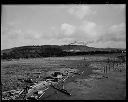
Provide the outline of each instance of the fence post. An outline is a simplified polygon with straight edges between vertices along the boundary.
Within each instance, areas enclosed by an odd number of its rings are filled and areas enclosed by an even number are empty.
[[[116,60],[112,61],[112,68],[114,71],[114,65],[115,61]]]
[[[105,74],[105,65],[103,68]]]
[[[108,66],[106,66],[106,74],[107,72]]]
[[[109,61],[108,60],[109,66],[109,72],[111,68],[111,63],[110,59],[108,59]]]
[[[106,72],[107,74],[107,71],[110,67],[109,58],[109,56],[107,60]]]
[[[109,64],[109,70],[110,72],[111,65],[111,61]]]

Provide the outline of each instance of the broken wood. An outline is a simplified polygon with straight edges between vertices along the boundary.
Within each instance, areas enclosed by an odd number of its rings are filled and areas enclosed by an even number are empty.
[[[51,83],[51,87],[52,87],[57,90],[69,96],[70,96],[72,95],[68,92],[66,91],[68,90],[57,88],[53,85]]]

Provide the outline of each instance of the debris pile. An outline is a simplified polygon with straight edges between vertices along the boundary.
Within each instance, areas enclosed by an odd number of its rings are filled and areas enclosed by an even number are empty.
[[[25,87],[22,89],[7,91],[2,93],[2,100],[34,100],[32,99],[38,100],[46,93],[49,88],[50,87],[51,87],[67,95],[71,96],[71,94],[64,89],[64,87],[61,88],[57,86],[60,83],[64,84],[63,83],[64,81],[71,76],[75,74],[80,74],[77,69],[69,68],[62,68],[56,71],[50,71],[46,74],[49,75],[43,79],[43,81],[38,82],[34,83],[32,79],[22,80],[24,79],[19,79],[20,82],[24,82],[26,86],[27,87]]]

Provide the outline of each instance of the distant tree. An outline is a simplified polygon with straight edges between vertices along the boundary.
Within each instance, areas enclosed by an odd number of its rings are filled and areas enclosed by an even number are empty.
[[[54,46],[50,45],[52,46],[48,45],[43,46],[41,47],[41,51],[40,55],[42,55],[44,57],[57,56],[61,56],[62,52],[63,52],[61,48],[59,47]]]
[[[2,59],[7,59],[8,57],[9,56],[5,53],[4,52],[1,56]]]

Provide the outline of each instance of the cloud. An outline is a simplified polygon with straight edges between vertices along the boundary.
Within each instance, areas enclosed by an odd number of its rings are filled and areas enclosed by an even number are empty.
[[[1,30],[1,36],[4,37],[5,37],[9,39],[14,39],[12,40],[19,38],[17,37],[21,34],[21,30],[12,26],[8,26],[6,27],[2,27]]]
[[[125,23],[123,23],[116,25],[112,25],[109,29],[109,31],[114,33],[116,33],[114,32],[119,33],[126,30],[126,26]]]
[[[2,36],[7,38],[10,39],[22,39],[20,38],[29,39],[41,39],[39,38],[43,35],[42,34],[36,31],[32,30],[24,30],[24,31],[14,25],[10,24],[9,23],[6,27],[2,27],[1,34]]]
[[[117,25],[112,25],[111,28],[110,26],[106,32],[103,32],[105,33],[101,36],[100,37],[98,40],[99,41],[103,41],[101,42],[105,41],[103,42],[112,41],[117,41],[115,42],[121,41],[125,42],[126,40],[126,27],[125,23],[122,23]]]
[[[92,10],[89,6],[85,5],[78,5],[76,6],[75,6],[69,9],[68,12],[69,13],[72,15],[76,16],[78,19],[82,19],[86,16],[97,13],[93,11]]]
[[[8,25],[6,26],[2,26],[1,35],[1,44],[2,42],[1,46],[2,44],[1,48],[3,49],[4,48],[10,48],[15,46],[16,48],[16,46],[31,45],[35,43],[36,43],[37,40],[41,40],[41,38],[42,34],[38,32],[31,30],[25,30],[27,31],[23,30],[19,29],[19,28],[12,25]]]
[[[85,34],[87,38],[90,39],[94,39],[97,35],[96,27],[97,27],[96,23],[88,21],[84,21],[82,25],[80,25],[79,29],[83,31],[84,32],[84,36]]]
[[[84,20],[80,25],[76,26],[76,31],[74,35],[76,38],[77,39],[84,41],[88,41],[86,42],[90,41],[91,41],[91,42],[96,40],[99,39],[99,35],[100,37],[103,31],[103,27],[102,26],[95,23],[95,22]]]
[[[119,48],[122,44],[122,47],[125,47],[125,43],[124,45],[126,38],[126,27],[125,23],[118,24],[109,26],[109,27],[101,25],[98,25],[97,23],[90,21],[85,20],[79,25],[73,25],[68,23],[64,23],[60,25],[60,30],[61,34],[57,34],[54,36],[52,36],[52,39],[55,39],[51,41],[55,41],[60,44],[66,44],[76,41],[80,41],[89,42],[88,45],[93,46],[93,45],[97,47],[118,47],[119,44]],[[58,28],[53,27],[52,29],[54,30]],[[49,40],[50,38],[51,40],[50,36],[51,37],[50,35]]]
[[[118,41],[119,42],[113,41],[108,41],[106,42],[97,42],[91,43],[88,45],[92,47],[103,48],[126,48],[126,42]]]
[[[97,27],[100,25],[96,25],[92,27],[92,28],[94,27],[95,29],[91,29],[96,31],[96,36],[95,34],[94,37],[95,38],[97,39],[93,40],[95,42],[89,43],[89,46],[98,47],[104,48],[107,47],[113,48],[111,47],[120,48],[126,48],[126,24],[124,23],[120,23],[122,24],[113,25],[107,28],[108,27],[103,28],[105,27]],[[100,28],[99,29],[98,31],[95,30],[97,30],[96,27]]]
[[[116,9],[122,10],[126,8],[126,4],[114,4],[116,5],[111,5]]]
[[[64,23],[57,27],[55,26],[51,27],[51,33],[47,33],[41,32],[41,33],[37,31],[31,30],[24,30],[24,31],[18,28],[11,26],[2,27],[1,34],[2,32],[2,37],[1,35],[2,40],[1,42],[3,48],[9,46],[9,47],[26,45],[41,44],[68,44],[75,41],[81,41],[88,42],[89,46],[100,47],[125,47],[126,35],[126,24],[124,23],[113,25],[109,27],[98,25],[97,23],[90,21],[85,20],[79,25],[74,25],[66,23]]]
[[[102,27],[96,24],[95,22],[85,20],[79,25],[73,25],[66,23],[64,23],[62,24],[60,29],[62,34],[60,35],[61,37],[59,38],[64,38],[69,37],[74,39],[75,40],[89,41],[93,41],[98,39],[102,32]]]
[[[61,39],[61,43],[63,41],[65,43],[69,43],[75,41],[80,41],[91,42],[87,44],[90,46],[103,47],[125,47],[126,35],[126,27],[125,23],[118,24],[116,25],[112,25],[109,27],[99,25],[94,22],[90,21],[84,20],[81,24],[76,26],[77,25],[71,25],[67,23],[63,24],[65,32],[66,32],[65,35],[62,34],[59,40]],[[75,30],[70,28],[73,28],[71,27],[75,28]]]
[[[75,26],[65,23],[61,25],[61,30],[63,35],[64,34],[65,36],[69,36],[72,35],[75,31],[76,30]]]
[[[31,30],[26,30],[28,31],[25,31],[23,36],[25,37],[23,38],[29,39],[33,39],[31,40],[36,39],[40,39],[42,36],[42,34],[36,31]]]
[[[126,27],[125,23],[121,23],[121,24],[111,26],[108,33],[111,35],[111,40],[116,41],[125,41],[126,39]]]
[[[120,8],[123,9],[127,6],[124,4],[120,4]]]

